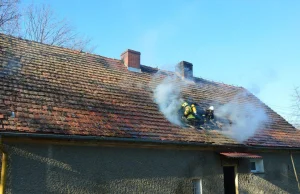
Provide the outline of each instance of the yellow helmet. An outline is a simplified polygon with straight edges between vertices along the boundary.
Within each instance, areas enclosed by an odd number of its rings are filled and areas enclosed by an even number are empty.
[[[183,102],[182,105],[182,107],[184,107],[188,106],[188,103],[187,102]]]

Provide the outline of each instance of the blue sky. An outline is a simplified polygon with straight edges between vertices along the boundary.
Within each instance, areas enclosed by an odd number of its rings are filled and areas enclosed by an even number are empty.
[[[58,17],[66,18],[76,27],[77,31],[92,38],[93,44],[97,45],[96,53],[105,56],[119,59],[122,52],[128,48],[141,52],[141,63],[150,66],[173,70],[175,64],[183,60],[193,63],[195,76],[211,80],[244,87],[248,89],[273,109],[289,120],[294,120],[290,115],[291,98],[294,86],[300,86],[300,23],[300,1],[292,0],[263,0],[176,0],[111,0],[107,1],[87,0],[83,1],[79,0],[42,0],[38,1],[24,0],[23,5],[31,3],[46,3],[54,9]]]

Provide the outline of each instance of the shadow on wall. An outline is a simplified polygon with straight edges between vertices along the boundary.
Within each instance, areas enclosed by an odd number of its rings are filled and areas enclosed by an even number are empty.
[[[159,150],[153,149],[121,148],[80,146],[68,146],[33,144],[21,144],[17,146],[8,146],[9,160],[10,169],[8,179],[9,181],[8,188],[11,193],[43,193],[47,192],[60,193],[168,193],[192,193],[192,178],[197,177],[203,179],[203,191],[209,193],[222,193],[223,189],[223,179],[222,168],[220,162],[216,157],[215,153],[205,152],[201,154],[197,151]],[[297,184],[291,171],[277,171],[281,174],[276,174],[277,170],[267,173],[258,175],[249,173],[239,173],[239,187],[240,193],[298,193]],[[217,187],[214,183],[218,183]]]
[[[11,182],[7,185],[11,193],[23,192],[28,193],[43,193],[47,192],[62,193],[156,193],[192,193],[192,181],[190,175],[192,168],[199,168],[199,166],[195,166],[199,157],[195,157],[196,152],[161,150],[149,150],[145,153],[145,149],[126,149],[95,147],[63,146],[49,146],[37,144],[28,145],[8,146],[8,153],[10,153],[10,172],[8,178]]]
[[[285,194],[292,193],[299,193],[299,192],[296,181],[290,180],[289,179],[288,183],[283,183],[283,181],[269,180],[268,180],[262,177],[263,175],[248,174],[240,173],[239,176],[239,190],[241,194],[256,193],[287,193]],[[285,186],[289,188],[288,189],[284,189],[278,186],[278,185],[282,185],[284,184],[288,184]]]
[[[9,152],[12,152],[17,155],[21,157],[27,158],[27,159],[36,161],[44,164],[47,165],[69,171],[75,173],[80,173],[77,171],[72,169],[72,166],[66,163],[61,162],[57,160],[47,157],[38,155],[31,152],[29,152],[24,149],[18,148],[19,147],[15,147],[9,146],[11,147],[5,147],[8,148]]]

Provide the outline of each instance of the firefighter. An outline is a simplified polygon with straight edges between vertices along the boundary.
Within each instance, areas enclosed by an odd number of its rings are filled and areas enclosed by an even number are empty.
[[[192,111],[195,110],[196,112],[196,109],[194,105],[193,108],[190,106],[189,105],[187,102],[183,102],[182,105],[184,114],[183,114],[185,119],[187,120],[187,123],[194,126],[195,124],[195,115],[193,114],[196,114]]]
[[[205,122],[209,121],[214,119],[214,108],[215,107],[211,106],[210,107],[206,109],[205,114]]]
[[[203,127],[208,130],[216,128],[217,125],[215,124],[214,119],[214,108],[215,107],[211,106],[205,110],[205,114],[203,115],[204,119],[204,125]]]

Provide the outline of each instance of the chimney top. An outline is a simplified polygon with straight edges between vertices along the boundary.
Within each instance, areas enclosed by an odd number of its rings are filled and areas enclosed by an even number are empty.
[[[126,54],[124,53],[128,52],[140,55],[141,53],[137,51],[130,49],[128,49],[124,51],[121,55]]]
[[[177,72],[183,77],[188,79],[192,79],[193,77],[193,64],[189,62],[185,61],[181,61],[176,67],[176,72]]]
[[[141,72],[140,65],[140,57],[141,53],[140,52],[129,49],[128,49],[122,53],[121,56],[121,60],[123,60],[124,64],[127,68],[129,71],[140,72]]]

